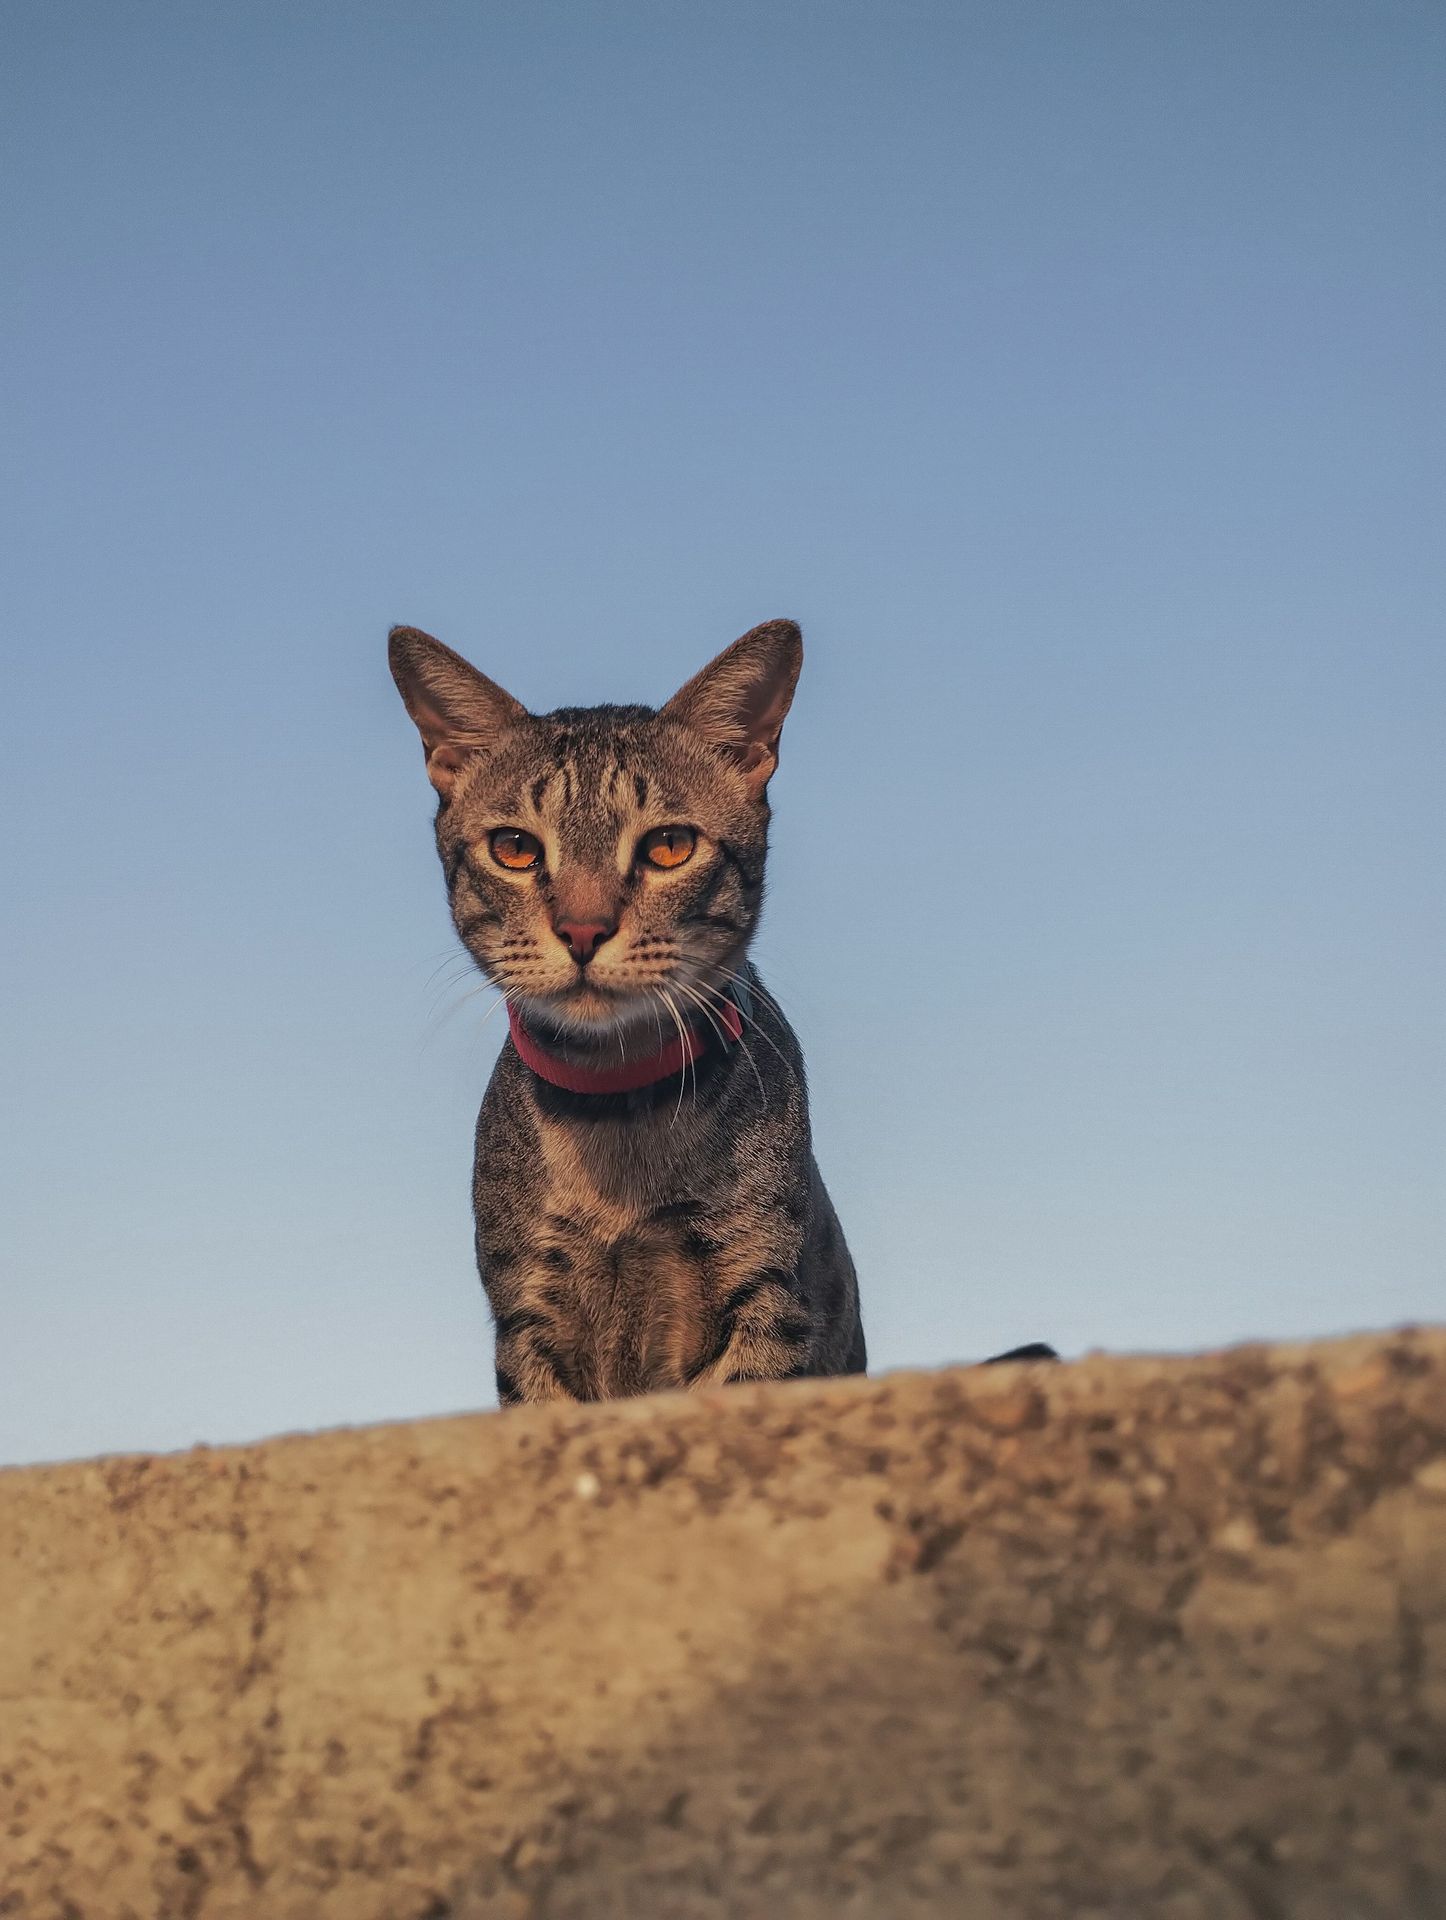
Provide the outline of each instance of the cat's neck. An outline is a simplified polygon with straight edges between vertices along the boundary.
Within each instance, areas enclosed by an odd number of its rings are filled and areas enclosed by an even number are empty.
[[[642,1090],[683,1073],[714,1045],[736,1046],[742,1037],[743,1016],[731,997],[721,1000],[706,1027],[684,1022],[673,1035],[655,1045],[648,1040],[630,1050],[622,1033],[600,1048],[583,1046],[563,1034],[527,1022],[514,1005],[508,1007],[512,1042],[525,1067],[549,1084],[571,1094],[605,1096]]]

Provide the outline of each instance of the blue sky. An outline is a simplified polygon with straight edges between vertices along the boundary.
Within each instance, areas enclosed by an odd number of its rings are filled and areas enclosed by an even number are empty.
[[[5,508],[0,1163],[0,1460],[155,1447],[487,1404],[491,1340],[470,1249],[469,1136],[501,1024],[446,982],[450,943],[419,752],[383,663],[389,622],[429,627],[534,706],[665,696],[738,631],[783,612],[804,622],[808,662],[784,744],[761,966],[806,1043],[820,1159],[857,1257],[875,1366],[931,1365],[1042,1337],[1073,1353],[1302,1336],[1446,1315],[1446,1050],[1443,1046],[1442,11],[1432,4],[936,4],[104,6],[48,0],[6,12],[3,504]]]

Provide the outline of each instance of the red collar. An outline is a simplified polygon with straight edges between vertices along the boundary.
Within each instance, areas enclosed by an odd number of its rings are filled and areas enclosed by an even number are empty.
[[[641,1058],[626,1059],[616,1065],[603,1068],[583,1066],[545,1049],[528,1031],[515,1007],[507,1007],[512,1040],[520,1059],[532,1072],[556,1087],[575,1094],[613,1094],[639,1090],[680,1073],[707,1050],[712,1035],[689,1024],[660,1050]],[[742,1015],[730,999],[724,999],[717,1008],[717,1017],[734,1044],[741,1039]]]

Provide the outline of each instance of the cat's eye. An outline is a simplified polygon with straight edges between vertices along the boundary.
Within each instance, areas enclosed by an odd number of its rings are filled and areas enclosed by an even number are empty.
[[[500,866],[512,871],[528,871],[540,865],[543,852],[542,845],[538,838],[525,830],[513,828],[497,828],[489,835],[489,848],[493,858]]]
[[[680,866],[690,858],[695,850],[697,837],[695,829],[689,826],[671,825],[652,829],[642,840],[639,850],[640,857],[657,868],[668,869]]]

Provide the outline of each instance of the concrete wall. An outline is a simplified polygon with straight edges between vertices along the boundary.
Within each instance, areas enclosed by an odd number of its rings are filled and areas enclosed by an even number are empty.
[[[1069,1367],[963,1370],[478,1417],[0,1474],[0,1914],[34,1920],[313,1920],[692,1920],[692,1916],[1171,1920],[1439,1920],[1446,1911],[1446,1333],[1172,1360],[1100,1360]]]

